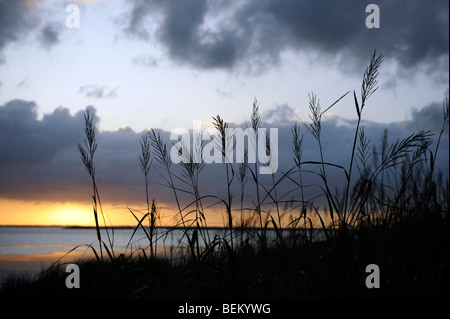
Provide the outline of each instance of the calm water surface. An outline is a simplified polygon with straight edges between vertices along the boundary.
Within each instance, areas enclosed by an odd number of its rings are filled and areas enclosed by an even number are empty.
[[[0,226],[0,284],[8,276],[12,274],[27,273],[32,275],[50,266],[61,257],[63,262],[70,262],[86,256],[92,256],[92,251],[88,244],[95,248],[99,252],[97,236],[94,228],[36,227],[20,227]],[[110,233],[114,246],[115,254],[126,253],[139,247],[143,248],[148,247],[148,240],[141,228],[133,236],[133,229],[114,229],[114,236]],[[181,230],[172,230],[161,228],[156,230],[158,253],[165,254],[169,248],[183,244]],[[108,244],[107,234],[103,229],[101,238]],[[75,248],[70,254],[66,254]]]
[[[13,274],[26,274],[34,275],[53,264],[61,258],[61,262],[76,262],[79,258],[93,257],[92,250],[88,245],[93,247],[99,252],[98,242],[95,228],[36,227],[24,227],[0,226],[0,286],[5,278]],[[110,232],[115,254],[126,253],[148,247],[149,242],[144,232],[141,228],[133,235],[134,229],[119,228],[114,230],[114,235]],[[183,236],[183,231],[179,229],[157,228],[156,233],[157,254],[169,256],[176,251],[175,247],[187,247],[187,240]],[[224,229],[209,229],[209,235],[212,240],[217,234],[222,237],[226,234]],[[102,229],[102,240],[108,244],[107,233]],[[275,236],[274,232],[269,231],[266,236]]]

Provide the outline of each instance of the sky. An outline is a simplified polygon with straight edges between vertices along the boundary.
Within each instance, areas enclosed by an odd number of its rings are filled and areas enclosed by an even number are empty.
[[[61,1],[39,0],[0,0],[0,224],[93,224],[90,181],[77,150],[77,143],[83,142],[84,112],[88,109],[95,113],[98,144],[96,159],[98,183],[104,204],[115,224],[134,223],[127,207],[145,208],[145,191],[138,158],[140,149],[139,140],[146,130],[155,129],[169,143],[169,133],[176,128],[192,129],[194,121],[200,121],[204,127],[212,127],[211,118],[219,115],[233,126],[244,127],[249,122],[254,99],[258,100],[262,124],[279,129],[279,169],[287,169],[293,162],[291,128],[296,122],[309,120],[309,95],[314,92],[324,109],[347,92],[351,91],[324,115],[324,144],[328,156],[337,162],[347,163],[344,150],[350,146],[356,118],[353,90],[359,98],[363,73],[374,50],[385,57],[378,76],[379,87],[366,106],[363,115],[368,134],[375,144],[385,128],[389,128],[392,141],[422,129],[438,132],[442,121],[442,105],[449,93],[449,32],[448,1],[396,1],[324,0],[320,1],[268,0],[188,0],[97,0]],[[151,173],[150,192],[164,208],[173,204],[155,160]],[[206,167],[202,186],[205,191],[223,192],[223,177],[211,166]],[[368,28],[366,6],[373,3],[379,6],[380,28]],[[66,23],[74,12],[66,9],[69,4],[75,4],[79,10],[79,27],[70,28]],[[305,155],[316,156],[314,142],[305,137]],[[448,175],[448,155],[438,158]],[[448,153],[448,133],[445,134],[442,154]]]

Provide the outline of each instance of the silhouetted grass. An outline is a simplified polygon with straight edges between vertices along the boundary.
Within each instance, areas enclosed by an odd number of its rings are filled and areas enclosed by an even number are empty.
[[[195,261],[187,255],[175,263],[166,258],[147,259],[143,258],[129,259],[124,258],[102,263],[95,260],[80,262],[81,284],[80,289],[67,289],[64,284],[67,275],[61,267],[43,273],[36,279],[27,278],[6,282],[0,293],[0,297],[63,298],[131,298],[178,299],[281,298],[412,298],[416,297],[435,298],[448,297],[448,232],[445,228],[448,224],[418,219],[408,219],[408,221],[396,222],[389,226],[382,223],[376,223],[359,229],[351,236],[342,237],[333,243],[327,241],[281,248],[272,246],[261,252],[248,243],[236,245],[232,265],[228,253],[217,253],[199,261]],[[365,285],[365,266],[376,261],[381,270],[381,289],[367,289]]]
[[[183,148],[177,150],[190,161],[181,164],[182,174],[176,176],[166,145],[159,134],[151,129],[141,140],[139,163],[144,176],[146,196],[146,212],[129,208],[137,223],[130,237],[130,243],[138,227],[143,229],[149,241],[150,259],[144,247],[126,254],[116,254],[111,237],[107,246],[100,236],[99,211],[104,218],[95,178],[93,156],[97,147],[92,116],[87,112],[85,119],[87,142],[78,148],[93,183],[93,211],[101,256],[90,246],[98,258],[79,262],[82,278],[80,289],[67,289],[64,284],[66,274],[58,264],[40,274],[37,279],[13,278],[6,282],[0,292],[0,296],[67,297],[107,298],[112,297],[165,299],[170,298],[401,298],[425,297],[430,298],[449,297],[448,213],[449,179],[435,167],[441,138],[447,132],[449,119],[449,99],[444,102],[442,127],[437,138],[436,148],[432,149],[432,134],[425,130],[389,143],[388,129],[382,134],[379,145],[373,144],[366,135],[362,120],[362,114],[371,96],[378,88],[377,78],[383,57],[374,52],[364,73],[360,98],[353,92],[357,121],[347,168],[326,158],[322,141],[322,116],[350,92],[344,94],[323,111],[317,96],[310,93],[310,123],[301,122],[307,130],[302,134],[302,125],[296,124],[292,127],[294,165],[285,172],[273,173],[270,185],[261,183],[257,165],[248,164],[248,148],[244,152],[244,163],[234,164],[226,160],[235,147],[225,130],[229,126],[219,115],[212,119],[218,134],[218,146],[224,160],[226,197],[199,193],[199,182],[204,163],[194,163],[191,154],[182,154]],[[156,233],[159,217],[156,199],[150,201],[151,155],[164,170],[162,175],[173,194],[177,208],[178,226],[188,241],[184,251],[170,256],[156,254]],[[211,237],[207,224],[207,210],[212,207],[224,207],[224,234]],[[376,263],[381,269],[381,289],[368,289],[365,285],[366,265]],[[315,161],[305,159],[302,149],[303,136],[310,133],[317,143],[320,159]],[[251,125],[257,141],[261,121],[256,99],[251,112]],[[341,173],[344,181],[342,188],[333,188],[327,174],[333,169]],[[304,185],[304,173],[318,177],[317,185]],[[308,199],[305,190],[311,187],[319,189],[320,195]],[[231,186],[239,182],[240,194],[233,197]],[[287,192],[280,187],[284,182],[295,186]],[[193,197],[185,202],[181,201],[180,191]],[[249,188],[255,191],[249,205],[244,199],[250,197]],[[270,143],[266,143],[266,155],[272,154]],[[103,260],[102,248],[108,252],[109,260]]]

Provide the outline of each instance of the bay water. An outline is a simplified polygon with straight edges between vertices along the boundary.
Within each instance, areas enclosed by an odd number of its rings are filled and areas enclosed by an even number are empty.
[[[95,228],[71,227],[17,226],[0,226],[0,287],[6,278],[12,275],[22,276],[27,275],[33,276],[56,263],[71,263],[83,258],[94,258],[93,249],[100,254],[99,245]],[[116,257],[120,254],[138,253],[142,255],[143,250],[148,256],[149,252],[149,240],[144,231],[140,228],[135,231],[134,227],[126,228],[119,228],[109,229],[108,233],[102,228],[101,233],[102,239],[110,249],[112,243],[113,250]],[[182,228],[168,228],[160,227],[155,229],[154,244],[157,248],[157,255],[171,258],[176,257],[180,251],[185,251],[188,244]],[[230,239],[229,231],[224,228],[209,228],[208,232],[210,240],[214,239],[217,235],[223,238]],[[275,232],[268,230],[266,234],[268,240],[275,239]],[[235,228],[233,238],[239,239],[239,231]],[[317,238],[323,237],[319,230]],[[107,256],[104,248],[103,255]],[[202,245],[200,238],[198,243]],[[256,238],[254,233],[251,237]],[[283,233],[289,231],[285,229]],[[190,232],[195,231],[191,228]]]
[[[67,227],[18,226],[0,226],[0,285],[9,275],[34,275],[49,267],[58,261],[67,263],[74,262],[79,258],[94,257],[93,248],[98,254],[100,251],[95,228]],[[110,240],[113,245],[115,255],[139,251],[146,248],[148,253],[149,241],[144,231],[140,228],[134,233],[134,228],[115,228],[112,232],[109,228],[109,240],[105,229],[101,231],[102,239],[110,249]],[[185,245],[187,241],[183,235],[183,230],[170,228],[156,228],[155,233],[156,242],[154,245],[158,248],[157,253],[163,255],[171,254],[174,250]],[[217,234],[226,231],[217,229],[213,231],[212,238]]]

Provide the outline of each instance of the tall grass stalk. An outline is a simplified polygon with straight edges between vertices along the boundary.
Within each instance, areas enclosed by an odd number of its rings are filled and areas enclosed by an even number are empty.
[[[336,212],[339,221],[342,222],[342,215],[335,198],[330,189],[327,176],[326,169],[327,166],[332,166],[344,169],[340,166],[332,163],[325,162],[323,149],[322,145],[321,134],[322,125],[321,124],[323,114],[324,114],[348,94],[350,92],[347,92],[328,107],[325,111],[321,111],[320,103],[315,94],[311,93],[309,96],[309,100],[310,118],[312,122],[306,127],[311,134],[316,140],[318,144],[320,158],[319,162],[312,161],[304,162],[310,164],[319,165],[320,169],[318,175],[323,182],[323,191],[328,204],[328,205],[332,227],[336,227],[334,216]]]
[[[178,195],[177,190],[178,188],[175,186],[173,174],[171,170],[171,164],[172,162],[168,153],[166,144],[164,142],[159,132],[157,133],[152,128],[152,130],[146,132],[151,142],[151,145],[155,154],[156,160],[165,168],[167,173],[167,177],[160,173],[160,174],[172,190],[175,200],[177,207],[177,216],[178,214],[184,231],[184,235],[188,240],[189,245],[192,256],[195,261],[196,259],[196,254],[194,244],[197,238],[197,231],[194,231],[192,238],[189,234],[189,228],[186,222],[181,205]]]
[[[358,138],[362,117],[362,113],[368,99],[378,88],[378,83],[377,78],[379,74],[379,69],[383,60],[383,54],[376,55],[376,51],[375,50],[372,56],[371,56],[369,64],[365,71],[363,78],[361,89],[361,103],[359,103],[356,94],[354,90],[354,101],[357,114],[358,118],[357,124],[355,132],[351,155],[350,164],[347,176],[347,184],[345,190],[345,201],[343,214],[343,218],[344,226],[346,226],[347,218],[346,220],[349,201],[349,194],[352,175],[353,169],[354,158],[355,156]]]
[[[303,156],[302,145],[304,136],[300,132],[300,126],[295,122],[293,129],[292,127],[293,143],[294,147],[293,148],[294,158],[294,162],[297,168],[299,176],[299,187],[301,198],[302,207],[301,210],[301,216],[306,215],[306,211],[303,178],[301,162],[302,164],[302,154]]]
[[[266,237],[263,224],[261,207],[260,188],[259,176],[257,160],[256,162],[255,160],[254,171],[250,169],[255,184],[256,192],[256,205],[255,209],[260,222],[260,235],[261,247],[265,247]],[[259,107],[259,103],[255,97],[252,107],[251,121],[253,132],[254,130],[255,137],[254,141],[256,145],[252,145],[256,154],[258,152],[257,147],[259,144],[260,135],[259,137],[259,129],[261,124],[260,120]]]
[[[141,153],[139,156],[139,163],[141,170],[144,175],[146,202],[147,215],[149,220],[149,231],[148,238],[149,236],[150,255],[153,259],[156,255],[156,245],[154,248],[154,241],[156,225],[156,207],[154,198],[151,205],[150,203],[149,196],[149,183],[148,176],[150,168],[152,163],[151,156],[150,144],[150,140],[147,134],[144,134],[141,138],[140,143],[141,149]]]
[[[150,138],[152,147],[155,154],[155,158],[166,170],[168,177],[161,175],[170,187],[172,189],[175,200],[177,207],[179,216],[183,226],[186,230],[186,225],[184,217],[182,211],[179,198],[177,193],[177,189],[174,182],[173,175],[171,171],[171,164],[172,162],[168,153],[166,144],[164,143],[162,138],[159,132],[157,134],[153,129],[147,132],[148,137]]]
[[[240,182],[240,217],[241,217],[239,226],[244,229],[244,209],[245,187],[248,180],[248,175],[247,177],[248,169],[248,149],[246,148],[245,147],[242,163],[240,163],[239,168],[238,175],[237,175]]]
[[[234,170],[231,164],[232,160],[234,145],[230,145],[230,142],[232,142],[232,137],[228,134],[227,130],[229,124],[217,115],[217,117],[213,117],[213,124],[218,132],[219,148],[221,152],[224,162],[226,173],[226,184],[227,196],[226,209],[228,221],[228,226],[230,233],[231,250],[233,251],[233,224],[232,207],[232,203],[231,186],[235,175]]]
[[[192,187],[193,193],[195,200],[194,202],[195,206],[195,217],[192,224],[195,224],[200,233],[207,250],[211,240],[210,239],[206,218],[204,214],[204,210],[202,198],[200,195],[199,186],[199,176],[205,164],[201,158],[197,159],[190,152],[186,151],[188,148],[185,144],[178,151],[182,153],[183,159],[181,163],[180,163],[184,170],[182,174],[184,178],[182,181]],[[194,139],[197,139],[197,143],[192,143],[198,148],[193,150],[194,154],[203,154],[203,141],[200,133],[198,136],[194,136]],[[197,241],[197,250],[199,250],[198,243]]]
[[[113,259],[114,253],[113,246],[113,242],[109,234],[108,227],[107,227],[96,182],[94,160],[94,155],[97,149],[98,145],[96,141],[94,121],[94,116],[88,109],[84,115],[85,125],[85,132],[86,138],[84,141],[84,148],[82,144],[78,143],[78,147],[83,163],[91,178],[93,191],[92,197],[93,201],[93,210],[96,229],[97,238],[99,242],[100,256],[103,262],[103,247],[105,248],[111,259]],[[108,239],[110,250],[105,244],[102,239],[98,215],[99,210],[102,217]]]

